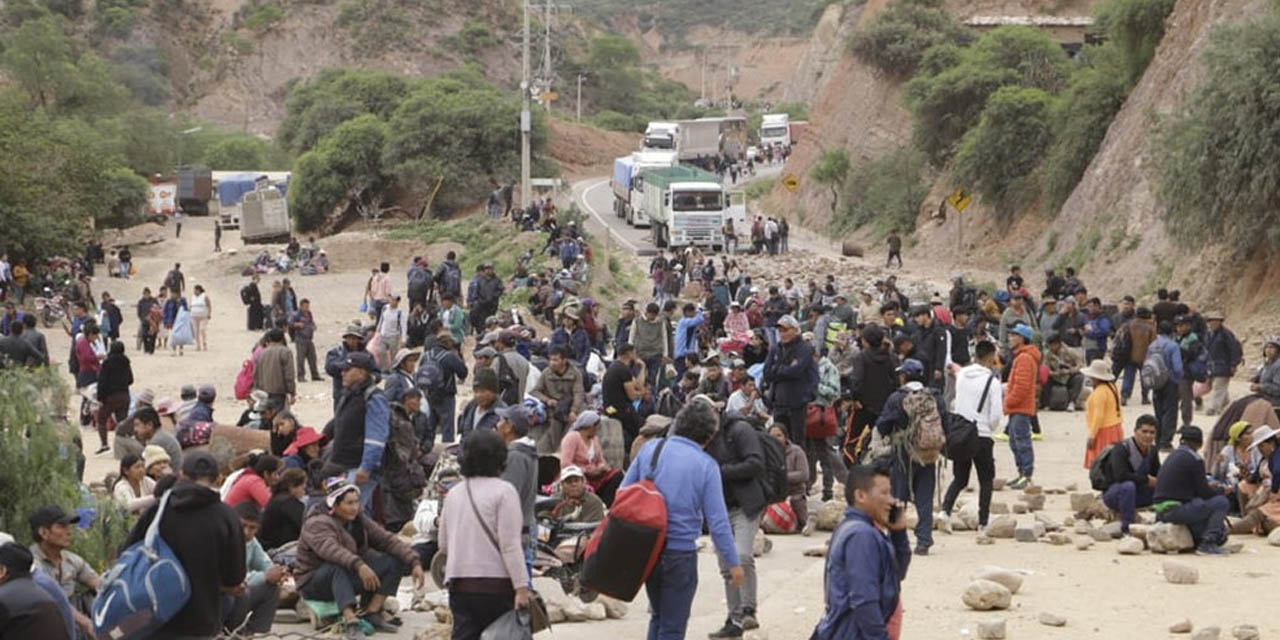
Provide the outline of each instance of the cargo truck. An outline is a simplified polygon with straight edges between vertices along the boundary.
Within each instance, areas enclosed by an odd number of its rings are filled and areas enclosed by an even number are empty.
[[[644,199],[641,206],[651,223],[651,240],[659,248],[695,245],[719,250],[723,245],[722,231],[727,205],[723,186],[716,175],[691,167],[675,167],[643,170],[640,175],[643,182]]]
[[[177,205],[185,214],[205,216],[210,214],[210,200],[214,197],[212,172],[208,167],[197,165],[184,165],[179,168],[177,186]]]
[[[615,159],[614,173],[611,185],[614,195],[614,211],[615,215],[626,220],[629,225],[637,227],[649,227],[649,220],[640,204],[644,198],[642,172],[647,169],[673,167],[678,165],[676,153],[669,151],[643,151]]]
[[[789,120],[789,114],[784,113],[780,114],[763,114],[759,134],[761,147],[780,146],[789,147],[791,143]]]
[[[257,180],[253,190],[244,194],[240,206],[240,232],[243,243],[263,243],[287,241],[291,233],[291,223],[285,194],[279,186],[271,184],[267,177],[263,176]]]
[[[649,122],[647,126],[642,140],[641,149],[663,150],[670,151],[676,150],[678,144],[679,124],[672,122]]]
[[[705,160],[721,156],[721,119],[713,118],[694,120],[679,121],[679,140],[676,146],[676,150],[680,161],[690,161]]]

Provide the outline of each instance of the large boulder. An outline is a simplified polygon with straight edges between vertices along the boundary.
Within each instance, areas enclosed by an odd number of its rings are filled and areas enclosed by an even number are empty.
[[[1006,569],[993,565],[988,565],[981,568],[971,576],[971,580],[988,580],[1000,584],[1008,589],[1011,594],[1016,594],[1019,590],[1023,582],[1023,575],[1016,571]]]
[[[995,516],[989,520],[986,531],[986,535],[992,538],[999,538],[1012,539],[1017,525],[1017,520],[1011,515],[1006,515]]]
[[[1267,538],[1268,544],[1275,546],[1280,546],[1280,527],[1272,530]]]
[[[1157,523],[1146,527],[1146,542],[1152,551],[1158,553],[1177,553],[1194,549],[1195,545],[1189,529],[1185,525],[1168,523]]]
[[[962,601],[970,608],[981,611],[997,609],[1007,609],[1011,603],[1012,594],[1007,588],[1000,584],[989,580],[973,580],[965,589],[962,595]]]
[[[977,530],[979,515],[979,504],[975,501],[971,501],[963,506],[952,519],[952,526],[954,531],[968,531]]]

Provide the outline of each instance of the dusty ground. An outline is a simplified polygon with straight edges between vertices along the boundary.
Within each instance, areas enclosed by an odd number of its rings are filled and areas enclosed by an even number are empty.
[[[1190,586],[1167,584],[1159,574],[1162,556],[1118,556],[1112,543],[1101,543],[1088,550],[1000,540],[994,546],[977,546],[972,533],[938,534],[931,556],[914,560],[904,586],[905,639],[974,637],[979,620],[1007,619],[1010,638],[1162,638],[1169,623],[1188,616],[1198,625],[1256,624],[1265,638],[1280,633],[1280,624],[1268,620],[1265,608],[1278,571],[1274,558],[1280,551],[1259,538],[1247,537],[1243,553],[1227,558],[1180,557],[1200,570],[1200,584]],[[199,283],[208,288],[214,307],[209,353],[188,351],[185,356],[137,354],[127,340],[138,387],[150,386],[160,396],[175,396],[183,382],[214,382],[221,392],[216,415],[223,421],[234,421],[242,407],[231,399],[231,383],[255,337],[246,330],[237,292],[243,281],[238,268],[250,258],[246,253],[213,255],[210,220],[191,219],[180,242],[170,240],[134,252],[141,276],[131,281],[97,279],[93,290],[107,290],[124,302],[135,300],[144,284],[155,287],[175,260],[183,263],[189,286]],[[827,534],[820,532],[811,537],[776,536],[773,551],[757,561],[760,573],[760,619],[769,639],[784,640],[807,638],[822,610],[822,559],[801,556],[802,549],[823,543]],[[337,342],[342,325],[354,318],[367,270],[380,256],[414,249],[380,244],[364,256],[344,250],[333,274],[293,279],[300,295],[312,299],[319,326],[317,344],[322,351]],[[1042,417],[1046,439],[1036,443],[1037,482],[1050,489],[1088,481],[1081,463],[1084,432],[1082,413],[1053,413]],[[1030,572],[1010,611],[983,613],[967,610],[959,598],[971,572],[988,563]],[[700,584],[688,637],[698,639],[723,623],[723,593],[711,551],[700,554]],[[553,636],[562,640],[642,637],[647,624],[643,593],[623,620],[557,625]],[[330,415],[329,381],[303,383],[297,409],[305,424],[321,425]],[[95,480],[116,466],[109,454],[94,457],[91,446],[86,477]],[[999,442],[996,449],[998,475],[1012,476],[1013,464],[1008,447]],[[405,629],[397,637],[406,638],[433,625],[422,614],[410,614]],[[1047,513],[1062,519],[1068,512],[1068,496],[1049,495]],[[1065,628],[1041,627],[1035,617],[1046,610],[1069,620]],[[48,332],[53,354],[66,354],[66,337]],[[1125,413],[1127,425],[1150,407],[1129,406]],[[997,491],[994,502],[1015,503],[1014,491]],[[124,308],[128,334],[137,327],[129,308]],[[350,239],[321,240],[321,247],[345,245]],[[234,232],[223,237],[228,250],[238,245]],[[277,625],[280,632],[302,630],[298,625]],[[84,432],[86,444],[96,443],[96,434]],[[1205,427],[1212,420],[1199,417]]]

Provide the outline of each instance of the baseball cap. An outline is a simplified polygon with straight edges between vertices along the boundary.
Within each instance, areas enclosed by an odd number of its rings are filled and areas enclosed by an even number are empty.
[[[345,370],[355,367],[364,369],[372,373],[378,369],[377,365],[372,355],[367,352],[361,351],[357,351],[348,354],[346,358],[338,368]]]
[[[343,338],[350,336],[359,338],[363,338],[364,334],[362,326],[355,323],[353,323],[346,326],[342,335]]]
[[[792,329],[799,330],[801,325],[792,315],[788,314],[781,317],[777,322],[777,327],[788,327]]]
[[[1023,323],[1012,328],[1011,330],[1028,341],[1033,340],[1033,332],[1031,328]]]
[[[530,415],[528,409],[522,404],[521,404],[496,409],[496,412],[502,419],[510,423],[517,434],[521,436],[527,435],[531,429]]]
[[[491,331],[486,333],[479,339],[478,344],[481,345],[488,345],[495,341],[499,337],[499,332],[495,331]]]
[[[1181,428],[1178,432],[1182,440],[1193,442],[1202,443],[1204,439],[1202,430],[1198,427],[1189,425]]]
[[[182,467],[182,474],[189,478],[215,478],[219,473],[219,465],[214,456],[206,451],[188,451],[183,454]]]
[[[496,356],[497,353],[492,347],[486,346],[479,349],[474,352],[475,357],[479,358],[482,357],[487,357],[491,358]]]
[[[918,359],[910,358],[902,362],[902,364],[895,370],[899,373],[903,373],[909,376],[916,376],[923,375],[924,371],[924,368],[922,364]]]
[[[80,520],[79,514],[70,514],[66,512],[58,505],[46,505],[38,508],[30,517],[29,520],[33,534],[38,528],[50,526],[54,524],[77,524]]]
[[[575,465],[569,465],[562,469],[559,480],[563,482],[567,479],[573,477],[577,477],[585,479],[585,474],[581,468]]]

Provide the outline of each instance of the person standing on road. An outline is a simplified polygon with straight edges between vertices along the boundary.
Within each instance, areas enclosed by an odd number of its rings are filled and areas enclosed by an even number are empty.
[[[401,296],[393,295],[390,300],[388,306],[384,308],[378,323],[377,331],[381,353],[379,360],[384,361],[389,361],[398,350],[408,330],[408,314],[400,308]]]
[[[1240,343],[1232,331],[1223,325],[1224,315],[1219,312],[1209,312],[1204,314],[1208,330],[1203,340],[1207,358],[1208,375],[1212,389],[1204,406],[1206,415],[1214,416],[1225,410],[1230,403],[1229,384],[1237,369],[1243,361],[1243,353]]]
[[[890,454],[890,470],[894,497],[902,501],[914,503],[918,515],[915,554],[925,556],[933,544],[933,501],[937,479],[936,463],[922,463],[911,445],[914,435],[913,430],[920,428],[928,420],[931,406],[939,421],[947,413],[940,391],[925,386],[926,370],[918,360],[908,358],[897,369],[900,386],[886,401],[875,426],[880,435],[895,443]]]
[[[219,221],[215,220],[214,223],[214,252],[217,253],[222,251],[221,245],[222,229]]]
[[[906,532],[905,506],[892,497],[889,473],[883,469],[861,465],[850,469],[845,494],[847,506],[844,519],[832,535],[824,572],[825,611],[810,640],[883,640],[900,638],[902,622],[901,582],[905,577],[912,557]]]
[[[247,330],[252,331],[262,331],[264,324],[264,310],[262,302],[262,295],[258,284],[261,277],[257,274],[253,274],[250,282],[243,286],[240,292],[242,302],[246,307]]]
[[[1031,479],[1034,468],[1034,452],[1032,443],[1031,424],[1036,415],[1036,386],[1041,358],[1040,350],[1032,343],[1033,331],[1028,325],[1018,324],[1008,331],[1008,340],[1013,352],[1013,360],[1004,400],[1004,412],[1008,419],[1008,439],[1020,475],[1007,486],[1019,490],[1031,484]]]
[[[176,292],[180,295],[185,289],[185,277],[181,270],[181,263],[175,263],[173,269],[166,274],[163,285],[170,293]]]
[[[196,284],[193,288],[193,295],[189,302],[193,328],[193,339],[197,350],[208,350],[207,339],[207,325],[211,318],[212,306],[207,294],[202,285]]]
[[[176,210],[173,214],[173,221],[175,225],[175,238],[180,238],[182,227],[185,217],[181,210]]]
[[[295,358],[297,369],[297,382],[303,382],[307,380],[304,365],[309,365],[312,380],[318,382],[321,378],[317,366],[317,353],[314,342],[314,336],[316,325],[310,306],[310,299],[302,299],[299,304],[299,309],[293,315],[290,320],[291,335],[295,344]]]
[[[1162,386],[1152,389],[1154,408],[1158,423],[1158,443],[1162,452],[1173,451],[1172,440],[1177,427],[1177,412],[1179,385],[1185,373],[1179,345],[1172,337],[1174,328],[1171,322],[1165,321],[1159,325],[1157,339],[1148,347],[1147,358],[1158,357],[1162,359],[1167,378]]]
[[[778,344],[768,352],[763,369],[763,379],[767,386],[766,397],[771,396],[775,420],[787,425],[788,434],[793,442],[803,442],[807,405],[815,397],[818,387],[818,364],[814,356],[811,344],[801,338],[800,323],[788,313],[777,320]]]
[[[897,229],[893,228],[890,232],[886,239],[886,243],[888,250],[888,254],[886,262],[886,268],[889,268],[895,258],[897,259],[899,269],[903,266],[901,254],[902,240]]]
[[[369,286],[370,310],[375,320],[380,320],[383,310],[389,303],[391,299],[391,283],[389,273],[391,265],[387,262],[382,262],[372,275]]]
[[[267,392],[268,397],[287,406],[293,403],[296,398],[296,383],[293,353],[287,347],[284,332],[280,329],[273,328],[265,333],[266,348],[258,354],[254,370],[254,388]]]
[[[377,367],[372,355],[360,351],[349,354],[341,365],[343,392],[334,416],[324,429],[324,435],[331,439],[330,461],[344,469],[345,480],[359,488],[361,505],[367,517],[373,518],[373,498],[381,478],[382,459],[390,429],[390,406],[384,394],[376,385],[377,381],[374,377]]]
[[[418,372],[415,377],[421,381],[429,366],[436,367],[440,370],[440,379],[435,388],[430,384],[425,384],[422,389],[427,399],[430,412],[428,416],[432,432],[440,434],[443,443],[452,443],[455,439],[455,425],[457,382],[465,381],[469,372],[465,363],[455,350],[456,346],[452,337],[448,333],[427,338],[424,352],[419,361]]]
[[[974,347],[976,361],[961,368],[956,375],[953,413],[975,424],[977,428],[978,442],[976,449],[953,457],[953,479],[944,496],[942,510],[949,520],[959,493],[968,486],[970,468],[976,468],[979,486],[978,530],[983,531],[988,522],[995,472],[992,434],[999,426],[1003,416],[1003,389],[996,371],[996,346],[988,341],[981,341]]]
[[[362,327],[358,324],[350,324],[344,329],[341,342],[326,353],[325,373],[332,378],[333,391],[332,392],[334,408],[336,410],[342,394],[342,373],[341,366],[349,354],[364,350],[364,336]]]
[[[651,612],[646,640],[683,640],[698,581],[697,541],[705,521],[723,566],[728,566],[729,585],[736,588],[744,583],[745,577],[729,523],[719,465],[704,450],[716,434],[719,417],[711,403],[695,399],[677,413],[672,429],[672,435],[649,442],[638,452],[620,486],[620,490],[650,476],[665,500],[667,511],[667,535],[665,548],[645,585]]]
[[[728,612],[723,628],[708,635],[712,639],[734,639],[742,637],[743,631],[758,628],[759,624],[756,615],[757,593],[757,578],[753,554],[754,540],[759,531],[761,519],[766,503],[761,480],[766,471],[763,451],[754,426],[742,419],[729,419],[708,444],[707,450],[719,465],[729,522],[744,579],[738,585],[730,570],[735,566],[720,557],[720,567],[724,582]],[[697,396],[693,403],[701,402],[705,396]]]

